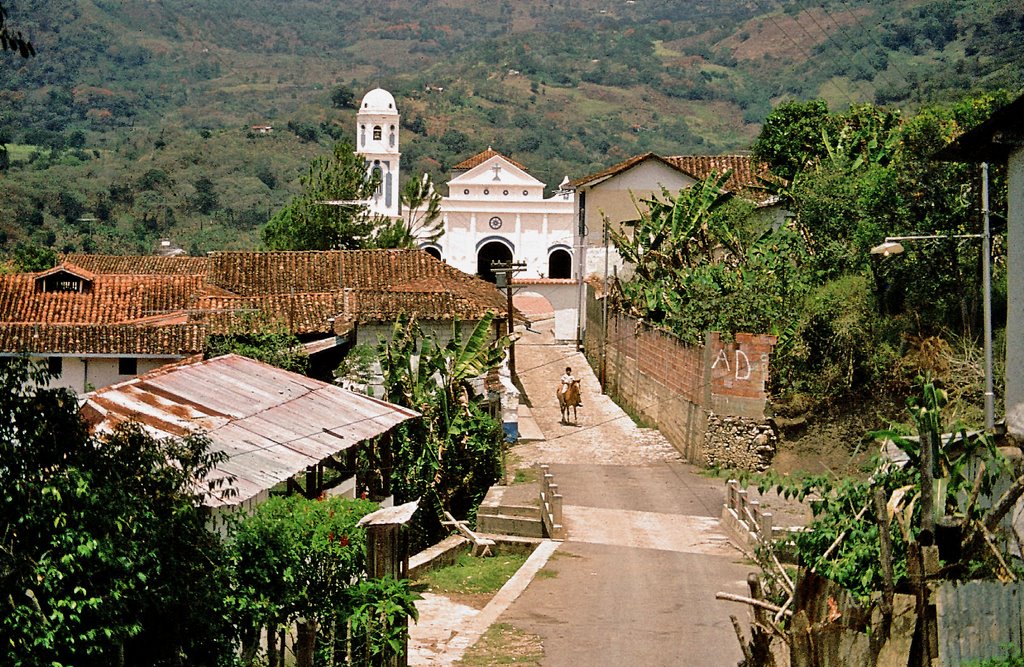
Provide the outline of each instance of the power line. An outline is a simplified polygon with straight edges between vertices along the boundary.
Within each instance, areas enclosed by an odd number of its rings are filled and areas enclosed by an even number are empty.
[[[835,41],[832,36],[818,21],[810,11],[804,7],[801,0],[796,0],[807,15],[822,32],[828,41],[839,48],[845,55],[848,53],[845,46],[840,42]],[[833,20],[833,21],[847,39],[850,44],[851,51],[849,52],[850,58],[846,60],[851,66],[855,66],[853,59],[857,53],[853,50],[853,41],[841,26]],[[869,70],[876,73],[880,78],[883,72],[874,69],[870,62],[865,57],[864,61]],[[886,77],[883,77],[890,86],[894,84]],[[820,8],[827,14],[822,1]],[[870,101],[874,99],[874,93],[869,97]],[[851,81],[854,81],[851,75]]]
[[[812,55],[783,28],[775,19],[773,15],[774,10],[768,5],[768,10],[763,16],[772,23],[783,35],[790,43],[796,47],[805,58],[808,63],[813,61]],[[856,103],[847,91],[839,87],[838,84],[830,80],[829,82],[836,91],[846,98],[850,105],[854,106]],[[759,0],[755,0],[760,7],[764,9]]]
[[[874,45],[881,49],[886,50],[884,46],[875,39],[873,32],[868,30],[860,20],[851,6],[849,5],[848,0],[840,0],[847,9],[846,13],[850,15],[861,29],[868,37]],[[909,86],[914,85],[911,80],[891,57],[888,63],[896,70]]]

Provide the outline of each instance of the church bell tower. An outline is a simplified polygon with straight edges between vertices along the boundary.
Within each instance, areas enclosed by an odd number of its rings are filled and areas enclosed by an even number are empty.
[[[370,210],[374,213],[394,218],[400,216],[399,187],[400,159],[399,142],[400,118],[393,96],[385,90],[377,88],[366,93],[361,102],[357,115],[356,142],[356,153],[365,159],[368,174],[377,180],[378,186],[370,202]]]

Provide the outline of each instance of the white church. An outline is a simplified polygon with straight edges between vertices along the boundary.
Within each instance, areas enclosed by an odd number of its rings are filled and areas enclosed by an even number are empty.
[[[514,282],[520,294],[544,297],[551,305],[555,320],[555,337],[559,340],[575,340],[577,333],[577,251],[574,234],[574,192],[567,187],[568,178],[551,197],[544,197],[545,184],[529,174],[526,167],[492,149],[488,149],[454,166],[440,208],[443,234],[436,242],[421,238],[421,248],[461,271],[496,281],[491,266],[493,261],[525,263],[525,268],[516,275]],[[400,200],[400,116],[393,95],[378,87],[365,94],[357,112],[356,152],[365,158],[368,171],[379,180],[380,186],[369,205],[372,212],[391,217],[403,216]]]

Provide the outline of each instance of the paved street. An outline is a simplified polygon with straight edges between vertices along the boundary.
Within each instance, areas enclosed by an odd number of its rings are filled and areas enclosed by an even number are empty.
[[[565,500],[564,516],[569,536],[545,567],[557,576],[534,579],[498,620],[542,637],[546,665],[678,665],[718,667],[737,663],[742,656],[728,614],[747,619],[747,610],[739,605],[714,600],[715,591],[746,592],[745,579],[751,568],[725,538],[718,526],[724,484],[699,476],[656,431],[640,429],[608,398],[601,395],[598,383],[581,356],[570,347],[547,344],[551,335],[540,326],[541,334],[528,334],[517,346],[518,371],[544,439],[515,447],[521,465],[549,463]],[[567,364],[583,382],[583,403],[577,425],[562,425],[554,393],[557,380]]]

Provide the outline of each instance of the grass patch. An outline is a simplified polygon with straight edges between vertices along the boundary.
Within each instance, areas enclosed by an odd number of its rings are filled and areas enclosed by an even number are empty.
[[[9,154],[9,158],[12,162],[16,161],[27,162],[30,158],[32,154],[44,150],[34,145],[16,144],[7,144],[6,146]]]
[[[443,594],[486,594],[493,593],[500,589],[523,564],[528,556],[519,554],[510,554],[479,558],[466,554],[461,554],[455,564],[425,573],[421,580],[431,592]]]
[[[512,664],[539,667],[544,654],[540,636],[525,632],[506,623],[499,623],[491,626],[478,642],[468,649],[461,660],[456,664],[463,667],[484,667],[492,665],[505,665]]]
[[[534,467],[528,468],[520,468],[515,470],[514,477],[512,481],[513,484],[527,484],[539,481],[539,469]]]

